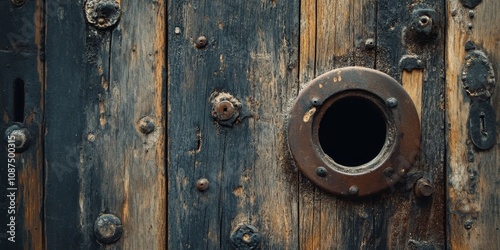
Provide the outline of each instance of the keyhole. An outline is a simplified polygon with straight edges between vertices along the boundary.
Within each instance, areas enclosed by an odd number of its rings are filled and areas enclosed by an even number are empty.
[[[480,116],[480,124],[481,134],[484,136],[488,136],[488,133],[486,128],[485,117],[484,113],[481,113]]]
[[[24,120],[25,98],[25,84],[23,80],[18,78],[14,80],[14,86],[13,111],[13,118],[14,122],[18,122],[22,123]]]

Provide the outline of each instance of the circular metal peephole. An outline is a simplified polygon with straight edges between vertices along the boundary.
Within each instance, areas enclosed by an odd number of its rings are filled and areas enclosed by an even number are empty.
[[[288,128],[288,142],[293,157],[302,173],[315,184],[326,191],[343,196],[364,196],[376,193],[392,185],[407,172],[419,151],[420,141],[420,124],[417,112],[411,99],[399,83],[384,73],[370,69],[358,67],[349,67],[331,71],[320,76],[309,83],[305,89],[301,91],[292,108]]]
[[[357,90],[346,90],[331,97],[319,107],[313,121],[313,143],[322,150],[321,155],[331,161],[333,166],[346,172],[359,172],[375,166],[367,163],[374,161],[387,158],[388,153],[394,140],[394,122],[388,108],[386,108],[385,102],[369,92]]]

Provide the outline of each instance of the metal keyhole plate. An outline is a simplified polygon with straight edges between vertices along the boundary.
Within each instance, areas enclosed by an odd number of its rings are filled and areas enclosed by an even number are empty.
[[[289,148],[299,169],[311,182],[328,192],[342,196],[364,196],[376,193],[393,185],[408,171],[419,152],[420,142],[420,121],[415,107],[410,97],[398,82],[384,73],[371,69],[359,67],[347,67],[328,72],[311,81],[300,93],[292,106],[287,131]]]

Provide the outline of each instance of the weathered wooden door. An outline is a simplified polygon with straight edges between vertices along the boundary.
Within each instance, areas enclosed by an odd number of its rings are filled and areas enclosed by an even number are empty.
[[[0,150],[0,249],[414,249],[500,249],[499,146],[500,91],[494,88],[500,69],[500,2],[496,0],[296,0],[226,1],[161,0],[147,1],[117,0],[12,0],[0,2],[0,100],[2,143]],[[297,163],[298,157],[306,162],[311,156],[291,153],[290,138],[296,131],[289,130],[297,97],[324,73],[349,66],[374,69],[381,74],[386,74],[403,87],[411,101],[381,100],[390,108],[414,105],[420,121],[410,125],[421,137],[415,160],[402,161],[404,172],[383,171],[386,176],[398,175],[397,182],[369,196],[357,197],[365,191],[354,185],[337,195],[325,191]],[[343,138],[357,149],[355,157],[365,158],[373,139],[356,138],[357,131],[374,131],[374,123],[357,118],[371,115],[357,99],[350,99],[345,112],[336,113],[329,124],[355,119],[354,130],[346,125]],[[322,100],[311,98],[309,111],[299,116],[305,124],[321,114]],[[320,155],[330,147],[342,148],[346,142],[321,138]],[[316,178],[328,177],[332,167],[312,165]],[[312,139],[323,136],[311,130]],[[332,85],[343,80],[331,77]]]

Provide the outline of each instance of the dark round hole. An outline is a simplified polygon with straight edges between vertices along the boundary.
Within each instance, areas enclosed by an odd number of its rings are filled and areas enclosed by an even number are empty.
[[[377,105],[368,99],[356,96],[352,96],[342,98],[334,102],[325,113],[320,123],[318,134],[320,144],[324,152],[332,158],[337,163],[346,166],[359,166],[368,162],[375,158],[383,148],[386,138],[386,120],[384,114]]]

